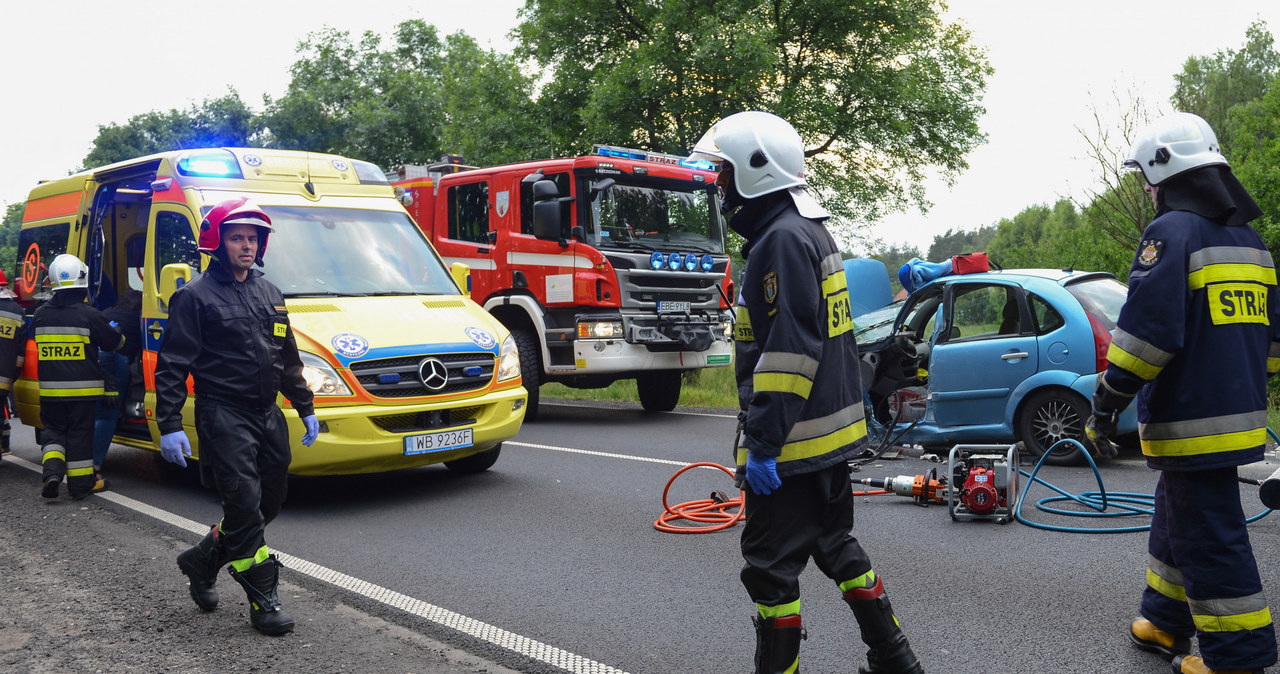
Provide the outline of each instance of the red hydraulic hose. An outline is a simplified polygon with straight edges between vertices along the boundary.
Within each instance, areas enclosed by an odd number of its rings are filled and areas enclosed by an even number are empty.
[[[686,466],[677,471],[669,480],[664,489],[663,498],[664,513],[654,522],[654,528],[662,532],[686,534],[714,532],[730,528],[745,519],[742,509],[744,497],[740,489],[738,496],[733,498],[710,498],[691,501],[672,506],[668,502],[668,493],[672,485],[679,476],[690,469],[702,467],[720,469],[733,478],[733,471],[721,465],[710,462],[698,462]],[[681,520],[685,520],[699,524],[673,524]]]

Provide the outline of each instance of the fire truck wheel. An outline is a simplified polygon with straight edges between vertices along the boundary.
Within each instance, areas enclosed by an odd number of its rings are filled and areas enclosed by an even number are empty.
[[[641,404],[646,411],[653,412],[665,412],[673,410],[678,403],[682,384],[681,372],[677,370],[663,370],[641,373],[636,379],[638,392]]]
[[[1085,444],[1084,427],[1089,415],[1089,405],[1080,395],[1065,389],[1048,389],[1036,392],[1027,398],[1019,415],[1017,427],[1018,437],[1037,462],[1054,443],[1065,438],[1071,438]],[[1067,446],[1056,449],[1045,462],[1051,465],[1064,466],[1084,465],[1085,460],[1076,446]]]
[[[500,454],[502,445],[500,443],[492,448],[463,458],[445,462],[445,467],[453,472],[464,475],[484,472],[494,465]]]
[[[519,351],[522,382],[528,394],[524,421],[528,422],[535,421],[538,415],[542,366],[539,340],[530,329],[517,329],[512,331]]]

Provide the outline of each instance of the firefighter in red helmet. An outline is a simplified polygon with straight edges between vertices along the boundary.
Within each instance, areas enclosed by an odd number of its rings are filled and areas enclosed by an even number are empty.
[[[239,197],[218,203],[201,222],[198,241],[199,251],[213,258],[205,274],[174,292],[156,368],[157,423],[161,434],[161,452],[166,460],[184,466],[192,451],[181,418],[188,374],[194,379],[196,432],[199,439],[201,478],[217,486],[223,507],[223,519],[196,545],[179,554],[177,564],[189,580],[191,597],[203,611],[215,609],[219,599],[214,586],[219,568],[229,564],[229,573],[247,591],[252,626],[266,634],[282,634],[293,630],[294,620],[282,610],[277,591],[280,563],[265,545],[265,527],[279,512],[285,496],[291,453],[286,418],[276,403],[277,394],[283,392],[306,428],[301,442],[309,447],[320,430],[313,408],[313,394],[304,381],[301,362],[281,291],[262,276],[263,255],[273,228],[268,214],[247,198]]]

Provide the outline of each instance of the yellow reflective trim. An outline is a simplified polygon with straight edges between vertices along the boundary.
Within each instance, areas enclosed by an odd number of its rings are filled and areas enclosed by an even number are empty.
[[[764,619],[784,617],[794,615],[799,615],[800,609],[800,599],[795,601],[775,606],[768,606],[761,604],[756,604],[760,617]]]
[[[95,388],[67,389],[59,389],[41,388],[40,393],[41,397],[64,397],[87,396],[99,396],[104,395],[105,389],[101,387]]]
[[[824,296],[828,296],[838,292],[847,290],[846,273],[842,270],[830,275],[822,281],[821,288]]]
[[[65,474],[69,477],[84,476],[93,474],[93,470],[92,466],[87,468],[74,468],[76,469],[68,468]]]
[[[1184,586],[1169,581],[1161,577],[1149,568],[1146,573],[1146,580],[1149,587],[1165,596],[1180,602],[1186,602],[1187,598]]]
[[[876,582],[876,575],[873,569],[854,579],[839,583],[838,587],[842,593],[846,592],[852,589],[866,589],[874,586]]]
[[[801,375],[773,372],[763,372],[753,374],[753,388],[756,393],[767,392],[791,393],[807,400],[811,392],[813,384],[812,380]]]
[[[1271,625],[1272,620],[1269,608],[1259,610],[1242,614],[1223,616],[1192,614],[1193,620],[1198,630],[1206,632],[1231,632],[1255,630]]]
[[[34,340],[37,344],[56,343],[89,343],[90,339],[88,335],[66,334],[38,334],[34,336]]]
[[[1275,269],[1252,264],[1232,263],[1210,264],[1188,274],[1188,283],[1191,290],[1197,290],[1211,283],[1226,282],[1254,282],[1269,285],[1276,285]]]
[[[1270,374],[1274,374],[1280,370],[1280,358],[1270,358],[1270,356],[1267,360],[1267,372]]]
[[[1145,380],[1152,380],[1163,370],[1163,366],[1156,366],[1128,352],[1113,343],[1108,349],[1107,358],[1108,362],[1128,371]]]
[[[244,558],[230,561],[230,565],[238,572],[242,573],[250,568],[251,566],[265,562],[269,556],[269,551],[266,545],[260,547],[252,558]]]
[[[1251,430],[1186,438],[1162,440],[1152,440],[1140,439],[1143,454],[1149,456],[1185,456],[1224,452],[1253,448],[1265,444],[1267,437],[1265,428]]]
[[[42,463],[47,461],[51,459],[59,459],[65,461],[65,456],[64,452],[55,450],[49,450],[44,453],[42,459]]]
[[[823,455],[844,446],[849,445],[861,439],[867,435],[865,419],[857,422],[828,435],[796,442],[785,444],[777,461],[782,462],[805,459]]]

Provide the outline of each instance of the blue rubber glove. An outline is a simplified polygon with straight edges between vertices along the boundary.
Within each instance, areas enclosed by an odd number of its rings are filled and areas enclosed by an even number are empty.
[[[776,458],[761,456],[754,452],[749,452],[745,468],[747,481],[753,492],[760,495],[769,495],[782,484],[776,472]]]
[[[319,431],[319,424],[315,414],[311,414],[302,418],[305,431],[302,441],[303,446],[309,446],[314,442],[318,435]]]
[[[166,461],[185,467],[187,465],[184,457],[192,457],[192,452],[189,440],[184,431],[179,430],[162,435],[160,439],[161,452],[162,456]]]

